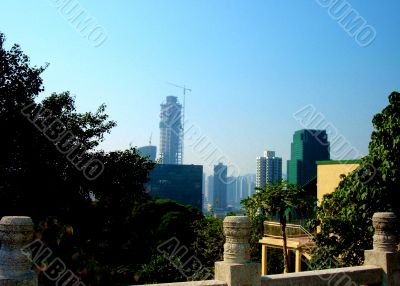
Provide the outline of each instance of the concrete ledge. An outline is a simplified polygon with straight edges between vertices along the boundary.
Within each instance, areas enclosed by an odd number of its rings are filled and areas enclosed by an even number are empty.
[[[224,261],[220,261],[215,263],[215,278],[221,281],[226,281],[227,285],[232,286],[260,286],[261,266],[259,263],[250,262],[244,263],[228,263]]]
[[[279,274],[277,275],[261,276],[261,286],[311,286],[346,285],[353,286],[367,284],[380,284],[382,280],[383,269],[377,266],[358,266],[356,267],[350,267],[333,269],[314,271],[308,271],[297,273]]]
[[[201,281],[196,281],[182,282],[170,283],[156,284],[152,284],[142,285],[145,286],[153,285],[170,286],[227,286],[227,283],[223,281],[215,280],[205,280]]]
[[[372,250],[368,250],[364,252],[365,254],[365,258],[364,265],[373,265],[381,267],[383,272],[383,280],[382,278],[383,285],[391,286],[395,286],[400,285],[400,253],[396,253],[386,252]]]

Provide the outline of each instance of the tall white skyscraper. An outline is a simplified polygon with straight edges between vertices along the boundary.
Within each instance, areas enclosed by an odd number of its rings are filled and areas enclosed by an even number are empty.
[[[273,184],[278,181],[282,180],[282,158],[275,156],[275,151],[264,151],[264,156],[260,157],[257,157],[256,162],[257,160],[256,186],[261,188],[269,184]]]
[[[182,109],[182,105],[178,102],[177,97],[173,96],[167,96],[166,103],[161,104],[160,121],[160,160],[162,164],[176,164],[180,165],[183,161],[183,134]]]

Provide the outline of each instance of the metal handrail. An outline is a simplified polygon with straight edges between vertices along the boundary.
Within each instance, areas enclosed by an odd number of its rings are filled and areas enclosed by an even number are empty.
[[[298,224],[295,224],[290,223],[286,224],[286,230],[287,236],[288,238],[301,237],[308,237],[311,239],[313,238],[312,234],[305,229],[302,225]],[[273,221],[264,221],[264,234],[265,236],[276,237],[282,237],[281,230],[281,226],[279,222]]]

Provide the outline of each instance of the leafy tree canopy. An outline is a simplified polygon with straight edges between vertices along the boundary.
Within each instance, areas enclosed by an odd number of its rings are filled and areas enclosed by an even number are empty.
[[[0,149],[6,150],[0,158],[0,190],[2,197],[0,204],[0,215],[30,215],[37,221],[49,216],[61,215],[65,218],[74,212],[78,213],[83,202],[82,198],[89,200],[89,187],[84,176],[68,159],[67,154],[63,154],[52,141],[45,137],[44,131],[52,121],[56,119],[88,150],[82,157],[92,155],[94,149],[103,139],[104,134],[109,132],[116,122],[106,120],[108,116],[104,113],[105,105],[100,106],[96,112],[76,113],[74,99],[67,91],[59,94],[54,93],[39,103],[35,103],[35,98],[43,91],[41,75],[47,65],[43,67],[30,67],[29,57],[21,52],[20,46],[14,45],[8,52],[4,47],[5,36],[0,33],[0,128],[2,132],[2,140],[0,140]],[[43,127],[41,131],[38,126]]]
[[[314,226],[320,226],[321,231],[316,238],[318,246],[318,259],[335,258],[338,265],[349,266],[362,264],[364,259],[363,254],[365,249],[371,249],[373,232],[372,217],[375,212],[394,211],[400,218],[400,206],[398,202],[398,193],[400,189],[400,93],[394,92],[389,95],[389,105],[379,113],[375,115],[372,122],[374,128],[369,145],[369,154],[361,159],[359,168],[343,178],[336,190],[331,194],[326,195],[317,209],[317,219]]]

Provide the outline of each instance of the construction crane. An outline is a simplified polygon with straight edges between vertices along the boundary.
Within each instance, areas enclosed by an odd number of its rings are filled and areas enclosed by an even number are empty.
[[[186,88],[185,84],[184,86],[177,85],[173,83],[167,82],[167,84],[174,86],[178,88],[181,88],[183,91],[183,114],[184,116],[185,100],[186,92],[189,91],[189,92],[193,91],[189,88]]]
[[[166,83],[173,86],[174,86],[178,88],[182,89],[183,93],[183,98],[182,115],[182,135],[181,133],[182,141],[182,146],[184,141],[184,134],[185,116],[185,101],[186,93],[192,91],[192,89],[188,88],[184,85],[182,86],[169,82]],[[182,147],[181,153],[182,159],[182,164],[183,162],[183,146]]]

